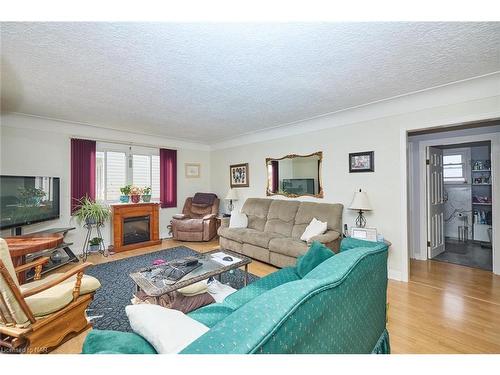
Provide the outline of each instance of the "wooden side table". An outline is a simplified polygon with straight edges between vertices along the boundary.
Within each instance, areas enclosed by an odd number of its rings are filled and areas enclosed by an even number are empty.
[[[31,234],[4,238],[7,243],[14,267],[20,266],[26,262],[26,255],[33,253],[58,247],[63,241],[63,235],[56,233],[47,233],[45,234]],[[26,279],[26,275],[22,272],[18,277],[20,284],[24,283]]]

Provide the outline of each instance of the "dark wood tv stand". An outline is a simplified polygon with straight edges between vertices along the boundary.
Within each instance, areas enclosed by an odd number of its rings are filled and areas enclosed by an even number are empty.
[[[27,254],[25,261],[29,262],[42,256],[48,256],[50,259],[48,263],[42,268],[42,274],[49,272],[71,262],[79,262],[78,258],[69,247],[74,244],[63,240],[62,243],[55,247],[49,249]],[[28,234],[25,236],[31,236],[53,234],[60,234],[64,236],[70,231],[77,229],[74,227],[61,227],[59,228],[53,228]],[[51,256],[56,251],[62,252],[64,253],[59,261],[54,261]],[[26,282],[32,280],[34,275],[33,271],[26,273],[25,278]]]

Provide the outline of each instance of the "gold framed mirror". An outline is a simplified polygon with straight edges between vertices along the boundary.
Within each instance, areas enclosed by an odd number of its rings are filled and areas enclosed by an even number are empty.
[[[266,193],[268,196],[277,195],[282,195],[288,197],[312,196],[318,198],[323,198],[323,188],[321,172],[323,155],[322,150],[314,153],[305,155],[291,154],[278,158],[266,158],[267,184]]]

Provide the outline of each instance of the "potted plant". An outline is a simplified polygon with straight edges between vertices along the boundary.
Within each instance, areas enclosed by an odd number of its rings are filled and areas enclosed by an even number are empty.
[[[108,206],[102,205],[86,196],[79,201],[78,208],[75,215],[79,223],[92,224],[97,224],[102,225],[110,216],[110,210]]]
[[[131,201],[134,203],[139,203],[141,198],[142,190],[141,188],[136,186],[132,186],[130,192]]]
[[[151,200],[151,187],[144,187],[142,190],[142,198],[143,202],[150,202]]]
[[[100,250],[100,246],[103,241],[102,238],[97,237],[93,237],[89,242],[89,247],[91,252],[96,252]]]
[[[41,202],[42,202],[43,198],[46,194],[42,189],[29,187],[30,188],[20,188],[19,191],[19,199],[22,205],[27,206],[40,206]]]
[[[125,186],[120,188],[120,191],[122,195],[120,197],[120,202],[123,203],[128,203],[129,201],[129,197],[131,189],[131,185],[125,185]]]

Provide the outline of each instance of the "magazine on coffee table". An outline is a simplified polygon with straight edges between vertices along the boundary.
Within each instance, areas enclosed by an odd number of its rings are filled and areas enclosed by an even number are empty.
[[[241,259],[233,256],[223,252],[216,252],[212,254],[211,253],[211,258],[218,263],[226,266],[231,265],[237,263],[241,261]],[[231,260],[227,259],[223,259],[226,258],[231,258]]]

